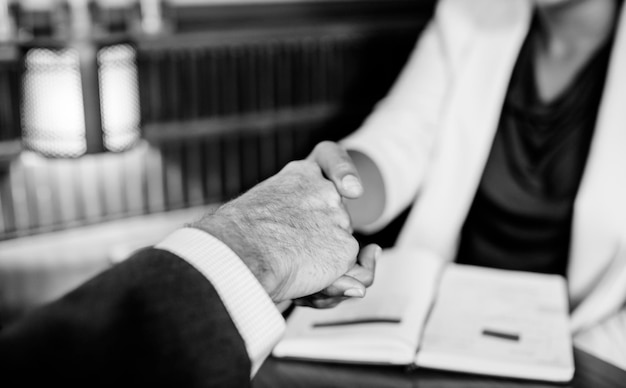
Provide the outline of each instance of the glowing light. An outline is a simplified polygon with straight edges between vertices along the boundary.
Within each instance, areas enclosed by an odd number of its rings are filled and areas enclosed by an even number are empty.
[[[23,81],[22,114],[23,142],[25,147],[50,157],[77,157],[87,152],[86,131],[95,130],[100,131],[100,128],[88,128],[86,124],[80,63],[80,53],[74,48],[34,48],[26,51]],[[137,67],[135,61],[137,51],[129,44],[118,44],[104,47],[98,51],[97,58],[101,122],[104,148],[109,151],[122,151],[131,147],[140,139],[140,121]]]

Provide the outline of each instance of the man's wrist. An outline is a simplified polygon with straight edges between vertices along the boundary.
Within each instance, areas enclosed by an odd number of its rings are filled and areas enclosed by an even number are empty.
[[[197,228],[188,227],[177,230],[155,246],[155,248],[169,251],[187,262],[199,271],[214,287],[245,342],[247,350],[253,365],[252,373],[255,372],[283,333],[285,324],[281,314],[260,283],[234,251],[221,240],[204,230]]]
[[[259,282],[274,302],[280,302],[275,300],[274,295],[278,282],[268,262],[264,259],[264,255],[258,244],[254,242],[254,236],[250,236],[249,233],[244,232],[245,228],[228,217],[225,217],[218,213],[206,217],[202,220],[189,225],[189,227],[198,229],[208,233],[221,241],[226,245],[237,255]]]

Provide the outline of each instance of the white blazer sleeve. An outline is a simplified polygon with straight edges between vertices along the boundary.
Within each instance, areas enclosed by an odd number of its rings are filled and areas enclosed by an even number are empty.
[[[445,50],[443,28],[436,15],[422,33],[407,63],[387,96],[377,104],[374,110],[359,129],[340,142],[348,150],[360,151],[370,157],[378,167],[383,177],[386,200],[383,213],[378,220],[361,229],[365,232],[373,232],[383,227],[394,218],[413,201],[425,176],[429,160],[440,124],[444,103],[451,81],[451,67]]]

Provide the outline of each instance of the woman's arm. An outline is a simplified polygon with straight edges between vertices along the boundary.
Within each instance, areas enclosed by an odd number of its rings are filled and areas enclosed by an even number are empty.
[[[358,130],[338,144],[328,142],[320,143],[309,157],[319,164],[327,177],[334,182],[341,194],[348,199],[347,204],[355,228],[365,232],[373,232],[383,227],[413,202],[425,175],[443,114],[446,97],[451,80],[450,54],[446,43],[452,38],[445,35],[454,29],[447,28],[440,15],[442,6],[438,8],[434,18],[422,33],[416,46],[400,75],[386,97],[378,103],[375,109]],[[348,174],[359,178],[362,189],[355,196],[343,190],[343,180]],[[348,155],[341,158],[340,154]]]

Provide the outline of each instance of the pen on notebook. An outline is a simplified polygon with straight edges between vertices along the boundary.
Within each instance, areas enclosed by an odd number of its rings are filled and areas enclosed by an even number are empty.
[[[485,336],[493,337],[512,341],[519,341],[520,339],[520,335],[516,333],[507,332],[485,328],[485,329],[482,330],[482,335]]]
[[[361,318],[359,319],[341,320],[333,321],[319,322],[313,323],[312,327],[315,328],[331,327],[344,326],[354,325],[371,324],[377,324],[381,323],[386,324],[399,324],[402,320],[399,318]]]

